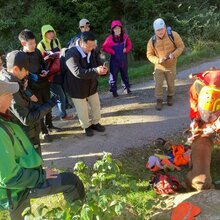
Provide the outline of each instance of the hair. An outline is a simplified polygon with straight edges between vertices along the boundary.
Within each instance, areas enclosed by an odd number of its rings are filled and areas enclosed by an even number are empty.
[[[93,35],[92,33],[87,31],[88,32],[82,32],[81,35],[80,40],[85,43],[87,43],[87,41],[95,41],[96,37],[95,39],[94,33]]]
[[[118,26],[121,28],[120,41],[121,42],[125,41],[124,40],[124,32],[122,28],[123,27]],[[117,42],[113,29],[111,30],[113,41],[116,42]]]
[[[19,33],[18,38],[20,42],[25,41],[31,40],[36,38],[35,37],[35,36],[32,31],[28,30],[29,29],[25,29],[23,30]]]

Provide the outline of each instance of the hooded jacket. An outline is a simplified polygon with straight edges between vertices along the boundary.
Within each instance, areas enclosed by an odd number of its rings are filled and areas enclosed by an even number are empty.
[[[124,51],[119,51],[121,47],[122,49],[123,50],[124,48],[126,49],[126,53],[128,53],[130,52],[132,48],[132,44],[130,39],[128,35],[124,33],[123,34],[123,42],[115,42],[114,43],[112,34],[107,37],[104,42],[102,46],[103,51],[113,56],[117,56],[117,54],[115,53],[122,54],[120,53]],[[113,20],[111,24],[111,30],[113,30],[113,28],[117,26],[121,27],[121,28],[123,32],[123,27],[121,22],[118,20]],[[122,57],[121,55],[119,58]],[[121,46],[122,44],[122,47]]]
[[[45,50],[42,44],[43,43],[45,45],[46,51],[52,51],[52,49],[58,48],[59,50],[61,49],[61,45],[57,37],[56,36],[56,32],[52,26],[50,25],[43,25],[41,28],[42,40],[38,43],[37,47],[41,52],[45,52]],[[45,35],[47,31],[53,31],[55,35],[55,39],[51,41],[53,42],[52,43],[47,39]]]
[[[5,119],[1,114],[0,119],[0,158],[0,199],[1,209],[9,209],[9,200],[7,194],[7,190],[11,197],[11,204],[15,208],[19,202],[22,197],[29,191],[26,190],[36,187],[40,184],[44,183],[46,179],[45,174],[41,167],[42,163],[42,160],[23,131],[20,126],[9,121],[5,120]]]

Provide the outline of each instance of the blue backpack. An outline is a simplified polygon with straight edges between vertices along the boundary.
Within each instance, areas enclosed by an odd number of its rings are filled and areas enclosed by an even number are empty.
[[[170,40],[173,44],[175,48],[177,48],[175,43],[174,38],[171,27],[169,26],[168,25],[166,30],[168,35],[168,36]],[[152,43],[155,50],[156,39],[156,36],[155,33],[152,37]]]

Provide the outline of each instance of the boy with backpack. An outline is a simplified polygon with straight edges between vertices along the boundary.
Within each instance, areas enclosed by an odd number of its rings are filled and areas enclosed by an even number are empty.
[[[184,48],[184,44],[181,38],[177,32],[173,31],[169,28],[167,28],[165,23],[163,19],[159,18],[154,21],[153,26],[155,34],[148,42],[147,47],[147,52],[146,54],[149,61],[155,65],[154,71],[155,87],[156,106],[156,110],[161,110],[163,105],[163,83],[165,78],[167,84],[167,105],[172,107],[173,103],[173,98],[175,91],[175,87],[176,67],[177,59],[182,53]]]

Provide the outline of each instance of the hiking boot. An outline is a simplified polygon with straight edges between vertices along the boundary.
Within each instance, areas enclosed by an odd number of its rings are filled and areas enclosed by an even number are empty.
[[[155,105],[156,110],[160,111],[162,109],[163,105],[163,100],[159,99],[157,99],[156,106]]]
[[[87,127],[89,128],[85,128],[85,132],[86,136],[93,136],[94,135],[93,130],[91,126]]]
[[[97,131],[100,132],[104,132],[105,131],[105,127],[103,126],[99,123],[97,124],[92,124],[91,127],[92,129]]]
[[[171,96],[167,96],[167,104],[168,106],[172,106],[173,104],[173,97]]]
[[[130,88],[127,88],[127,94],[132,94],[132,90],[131,92]]]
[[[42,139],[43,141],[44,139],[44,142],[48,143],[52,142],[51,136],[50,135],[46,133],[47,134],[43,134],[41,135]]]
[[[112,93],[113,97],[118,97],[119,96],[117,92],[117,91],[113,92]]]
[[[48,130],[51,132],[58,132],[62,131],[62,129],[58,127],[56,127],[52,125],[53,126],[48,126]]]
[[[75,117],[75,115],[67,115],[63,117],[62,116],[60,120],[64,121],[69,120],[73,120]]]

